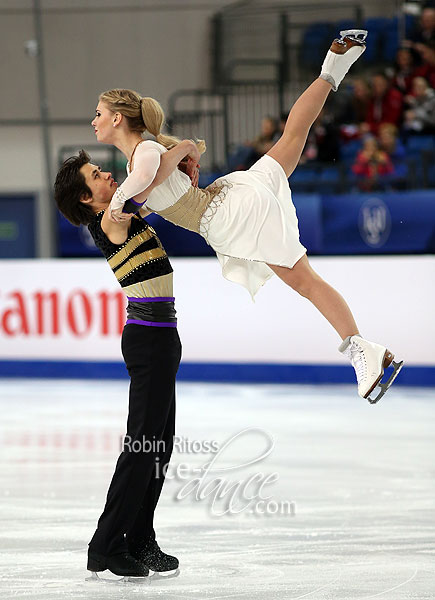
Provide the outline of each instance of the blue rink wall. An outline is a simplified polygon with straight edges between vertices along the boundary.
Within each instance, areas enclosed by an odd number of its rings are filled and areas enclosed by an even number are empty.
[[[176,305],[183,348],[183,358],[179,374],[179,380],[202,381],[303,383],[354,383],[354,372],[337,350],[340,340],[335,332],[313,306],[274,277],[259,292],[254,303],[245,289],[222,278],[218,261],[214,258],[184,259],[173,259]],[[120,350],[120,336],[125,316],[125,300],[111,271],[103,259],[76,259],[72,260],[0,260],[1,287],[0,294],[0,377],[127,378]],[[435,283],[435,256],[411,256],[379,257],[313,257],[310,262],[320,274],[343,294],[351,306],[363,336],[388,346],[406,365],[397,380],[397,385],[435,386],[435,324],[434,313]]]
[[[265,363],[192,363],[182,361],[177,376],[178,381],[235,383],[260,383],[295,384],[350,384],[355,383],[354,371],[349,366],[288,364],[284,365]],[[17,378],[93,379],[128,379],[128,373],[123,363],[111,362],[39,361],[0,361],[0,377]],[[406,365],[394,385],[426,387],[435,387],[435,368],[410,365]]]
[[[301,241],[311,254],[322,255],[375,255],[435,253],[435,190],[414,190],[406,192],[334,194],[302,194],[297,192],[292,195],[298,216]],[[192,232],[176,226],[154,214],[147,217],[147,221],[156,228],[170,256],[214,256],[214,252],[204,239]],[[66,257],[99,256],[99,251],[95,246],[86,227],[76,228],[59,215],[59,255]]]

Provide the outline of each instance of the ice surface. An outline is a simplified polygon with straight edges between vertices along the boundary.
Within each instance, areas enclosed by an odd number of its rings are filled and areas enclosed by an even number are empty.
[[[127,382],[0,380],[1,439],[0,492],[0,597],[46,599],[114,598],[205,599],[285,599],[346,600],[376,598],[394,600],[435,598],[435,440],[435,390],[392,388],[378,405],[372,406],[357,396],[354,386],[274,386],[179,384],[177,402],[177,436],[182,439],[172,457],[171,469],[184,462],[184,479],[167,479],[156,514],[155,526],[161,547],[180,558],[180,576],[169,579],[150,579],[147,585],[85,582],[87,545],[103,505],[126,421]],[[232,497],[235,514],[220,515],[230,497],[230,492],[212,502],[212,491],[220,477],[225,483],[242,486],[254,475],[271,478],[275,472],[278,481],[266,483],[260,493],[271,496],[276,504],[287,500],[288,514],[261,514],[251,506],[241,511],[241,495]],[[187,452],[192,442],[216,442],[221,452]],[[201,468],[214,458],[213,470],[200,485]],[[244,492],[258,500],[253,480]],[[241,466],[265,454],[262,460]]]

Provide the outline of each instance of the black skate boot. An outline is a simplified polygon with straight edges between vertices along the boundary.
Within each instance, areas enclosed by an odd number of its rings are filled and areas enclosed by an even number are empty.
[[[150,570],[163,575],[168,575],[174,573],[177,569],[179,565],[179,560],[175,557],[167,554],[162,551],[155,539],[149,539],[138,551],[132,551],[132,556],[133,556]]]
[[[108,556],[101,555],[90,550],[88,552],[88,558],[87,569],[93,573],[93,578],[98,579],[97,573],[108,569],[114,574],[123,577],[127,579],[132,578],[141,578],[145,577],[149,574],[149,570],[144,563],[137,560],[127,552]]]

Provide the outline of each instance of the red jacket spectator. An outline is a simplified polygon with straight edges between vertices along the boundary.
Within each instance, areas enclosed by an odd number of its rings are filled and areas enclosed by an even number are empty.
[[[386,151],[380,150],[377,140],[372,137],[367,137],[364,142],[363,149],[359,152],[355,162],[352,166],[353,173],[359,176],[358,186],[365,191],[370,191],[376,188],[382,181],[383,176],[392,174],[394,170],[392,162]]]
[[[391,87],[387,78],[384,74],[375,74],[372,79],[373,95],[368,108],[366,120],[367,125],[366,129],[370,130],[372,133],[377,134],[380,124],[385,123],[391,123],[395,125],[400,125],[402,115],[403,97],[399,90]]]

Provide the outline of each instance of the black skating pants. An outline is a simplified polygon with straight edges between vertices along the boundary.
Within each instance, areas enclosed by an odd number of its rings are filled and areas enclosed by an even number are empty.
[[[181,345],[176,328],[144,326],[137,324],[127,324],[124,329],[122,337],[122,352],[131,379],[129,395],[129,410],[126,435],[122,452],[119,457],[109,489],[104,510],[99,520],[97,529],[89,545],[91,550],[107,556],[139,548],[147,538],[154,538],[153,517],[164,481],[164,466],[168,464],[172,453],[175,430],[175,379],[181,357]]]

